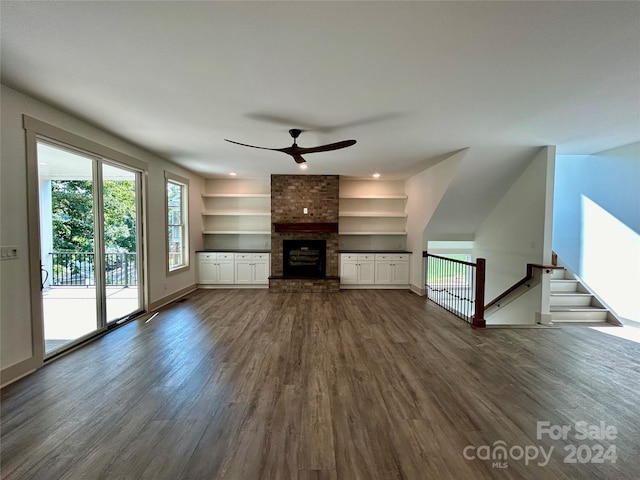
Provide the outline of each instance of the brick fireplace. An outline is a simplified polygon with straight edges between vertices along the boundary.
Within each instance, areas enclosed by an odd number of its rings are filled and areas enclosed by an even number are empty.
[[[271,218],[273,222],[271,232],[271,276],[269,280],[269,289],[276,292],[319,292],[339,290],[338,264],[338,237],[339,175],[271,175]],[[324,241],[326,245],[323,276],[284,272],[283,240],[294,241]]]

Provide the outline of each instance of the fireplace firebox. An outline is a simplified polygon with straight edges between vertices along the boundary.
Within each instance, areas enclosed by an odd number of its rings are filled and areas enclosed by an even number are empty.
[[[326,240],[283,240],[283,276],[291,278],[321,278],[326,276]]]

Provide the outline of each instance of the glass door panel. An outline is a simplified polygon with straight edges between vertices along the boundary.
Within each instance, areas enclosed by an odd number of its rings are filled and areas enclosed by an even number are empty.
[[[113,322],[141,310],[141,287],[139,279],[139,258],[138,225],[139,173],[109,164],[105,163],[102,166],[102,185],[104,240],[104,248],[106,316],[107,322]]]
[[[99,269],[96,263],[96,240],[99,236],[96,227],[96,159],[44,142],[38,141],[37,145],[40,207],[41,257],[45,354],[49,354],[101,329],[99,310],[99,284],[96,273]]]

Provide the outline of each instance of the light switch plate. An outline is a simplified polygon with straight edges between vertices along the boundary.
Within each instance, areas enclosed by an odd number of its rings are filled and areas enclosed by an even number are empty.
[[[1,247],[0,248],[0,259],[4,261],[5,260],[13,260],[18,258],[18,247],[16,246],[3,246]]]

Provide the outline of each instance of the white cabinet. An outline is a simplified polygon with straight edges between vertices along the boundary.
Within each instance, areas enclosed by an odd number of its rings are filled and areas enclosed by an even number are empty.
[[[400,285],[409,285],[409,254],[375,254],[375,284]]]
[[[409,284],[409,254],[392,253],[386,254],[342,253],[340,257],[340,282],[345,288],[361,286],[365,288],[406,288]]]
[[[270,253],[244,253],[222,252],[199,252],[198,257],[198,285],[231,286],[261,286],[268,285],[268,279],[270,271]]]
[[[217,253],[198,253],[198,283],[203,284],[209,284],[216,283],[218,276],[217,257]]]
[[[269,254],[263,253],[235,253],[235,284],[239,285],[244,284],[253,285],[268,284],[268,278],[270,269],[269,262]]]
[[[348,285],[358,284],[358,272],[357,263],[354,259],[354,261],[344,260],[344,258],[341,262],[340,279],[340,283]]]
[[[199,284],[234,284],[234,253],[203,252],[198,254],[199,274]]]
[[[377,259],[378,255],[376,255],[375,268],[375,282],[381,284],[392,284],[392,265],[390,261],[381,261]]]
[[[375,280],[374,267],[374,254],[341,254],[341,273],[340,275],[342,284],[356,284],[360,285],[365,284],[373,284]]]
[[[270,275],[270,254],[261,254],[257,256],[255,254],[253,260],[254,267],[253,276],[254,284],[264,285],[268,285],[269,281],[268,279]]]
[[[393,266],[392,284],[396,284],[409,285],[410,281],[410,270],[409,263],[408,259],[405,261],[396,261]]]
[[[240,284],[252,284],[252,276],[253,266],[251,260],[251,254],[239,254],[235,253],[235,283]]]
[[[234,283],[234,265],[233,258],[231,258],[231,254],[218,254],[218,283],[223,284]]]

